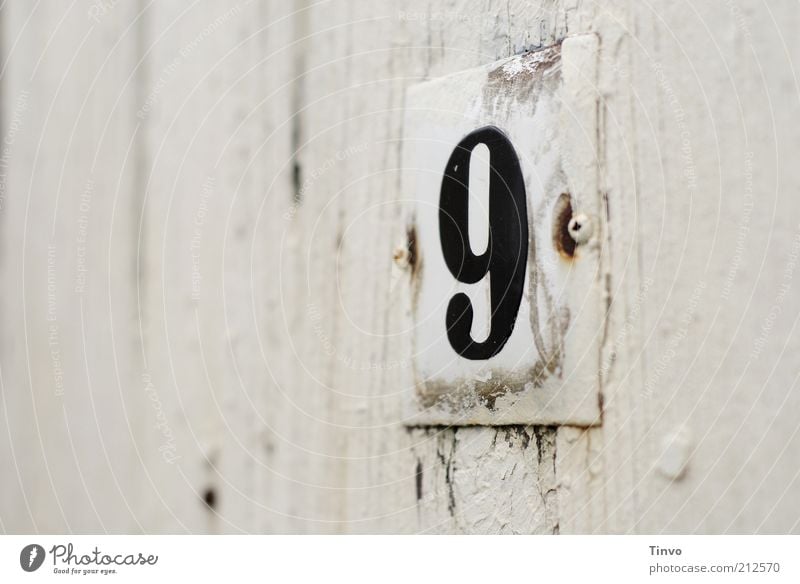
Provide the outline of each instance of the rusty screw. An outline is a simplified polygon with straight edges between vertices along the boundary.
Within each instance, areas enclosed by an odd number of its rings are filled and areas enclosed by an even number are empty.
[[[398,245],[395,249],[393,253],[393,260],[396,266],[401,269],[406,269],[409,267],[410,259],[410,254],[408,249],[406,245]]]
[[[592,221],[586,214],[578,214],[572,217],[568,225],[568,232],[577,245],[581,245],[587,243],[592,236],[594,228]]]

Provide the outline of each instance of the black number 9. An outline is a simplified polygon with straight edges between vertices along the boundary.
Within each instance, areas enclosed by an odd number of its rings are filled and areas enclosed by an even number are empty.
[[[474,311],[468,296],[460,292],[450,300],[446,315],[447,336],[455,351],[464,358],[472,360],[486,360],[499,353],[512,334],[523,292],[528,249],[528,226],[525,188],[518,157],[508,138],[497,127],[485,126],[472,132],[460,141],[451,155],[446,167],[440,193],[439,218],[440,239],[444,258],[449,270],[458,281],[474,285],[490,272],[491,325],[488,337],[482,342],[473,341],[471,334]],[[476,256],[471,250],[468,231],[470,159],[474,148],[483,143],[490,152],[489,202],[489,237],[486,252]]]

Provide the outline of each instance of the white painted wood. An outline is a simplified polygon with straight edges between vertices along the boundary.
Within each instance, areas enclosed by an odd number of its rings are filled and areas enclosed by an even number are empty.
[[[2,397],[0,404],[3,485],[0,513],[4,530],[18,532],[137,532],[143,530],[141,494],[150,486],[140,467],[141,443],[151,429],[152,410],[139,382],[136,364],[135,249],[138,154],[134,116],[135,69],[138,58],[137,7],[127,3],[98,21],[87,15],[87,3],[65,4],[10,2],[0,11],[3,45],[2,93],[3,170],[2,175],[2,283]]]
[[[283,315],[274,276],[280,271],[280,249],[291,203],[291,152],[293,81],[292,14],[287,10],[250,3],[206,2],[191,6],[156,3],[149,12],[146,68],[152,105],[141,123],[146,140],[146,201],[143,211],[140,275],[142,279],[144,342],[148,370],[157,378],[181,457],[174,465],[164,464],[153,449],[150,463],[158,475],[164,505],[150,507],[154,529],[223,532],[249,532],[278,529],[288,512],[273,493],[283,481],[295,479],[275,462],[292,443],[284,410],[288,348],[280,341]],[[202,504],[213,497],[213,505]]]
[[[795,78],[797,12],[794,4],[592,2],[588,0],[382,3],[338,0],[305,3],[17,2],[3,3],[0,143],[2,314],[0,429],[0,529],[7,532],[452,532],[457,533],[798,532],[796,323],[797,203],[798,88]],[[413,388],[409,288],[391,259],[406,240],[401,152],[406,88],[587,32],[599,39],[598,180],[603,199],[597,225],[608,313],[599,354],[602,424],[594,428],[523,426],[406,429],[402,423],[403,402]],[[50,346],[52,322],[57,323],[58,363]],[[213,510],[202,501],[207,491],[214,493]]]

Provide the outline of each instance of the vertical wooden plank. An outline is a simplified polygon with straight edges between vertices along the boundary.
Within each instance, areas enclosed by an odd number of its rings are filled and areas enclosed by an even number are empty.
[[[137,5],[116,6],[113,17],[94,18],[88,3],[65,5],[7,3],[2,10],[3,59],[2,88],[3,93],[2,248],[3,293],[0,367],[2,371],[3,467],[9,480],[0,512],[8,531],[134,532],[140,529],[137,495],[140,483],[136,435],[148,407],[132,374],[135,272],[131,202],[134,197],[135,123],[131,115],[137,44],[135,29]]]
[[[796,400],[796,374],[786,357],[795,346],[796,301],[791,293],[799,240],[793,201],[784,195],[798,181],[796,168],[781,164],[786,147],[796,142],[797,101],[785,91],[795,85],[787,59],[797,49],[783,30],[795,25],[796,13],[783,3],[763,13],[735,2],[687,10],[633,4],[619,14],[628,31],[615,33],[615,24],[603,19],[595,24],[604,31],[605,153],[605,173],[609,207],[610,317],[604,363],[605,413],[603,427],[589,432],[559,430],[560,504],[571,531],[711,533],[794,532],[799,528],[796,517],[797,471],[787,461],[796,454],[799,440],[790,413]]]
[[[345,531],[557,532],[557,503],[555,495],[555,430],[539,428],[402,429],[402,403],[411,388],[408,298],[401,291],[409,285],[392,269],[391,256],[406,240],[403,200],[399,179],[403,93],[410,84],[508,56],[519,38],[534,43],[527,31],[512,30],[510,16],[518,11],[528,20],[544,22],[544,38],[557,37],[555,13],[564,8],[535,3],[490,4],[478,19],[469,3],[449,2],[443,5],[412,1],[400,7],[359,3],[315,5],[310,28],[319,32],[308,56],[308,108],[302,121],[307,138],[302,157],[304,168],[325,168],[324,179],[313,184],[301,212],[311,231],[306,237],[310,279],[307,292],[317,310],[302,329],[310,347],[304,365],[319,373],[315,410],[323,419],[315,446],[331,458],[324,466],[324,484],[334,492],[318,499],[318,515]],[[338,163],[338,155],[356,150]]]
[[[648,24],[654,32],[637,55],[639,84],[652,83],[656,93],[646,107],[658,113],[659,158],[652,161],[659,172],[643,178],[644,208],[661,207],[663,213],[643,213],[641,225],[643,239],[659,229],[658,246],[641,244],[644,273],[652,271],[655,284],[645,322],[651,338],[647,352],[648,368],[644,391],[650,403],[649,427],[639,439],[650,444],[653,460],[648,466],[649,496],[637,525],[642,530],[715,532],[790,531],[799,529],[789,502],[797,495],[797,472],[782,465],[800,445],[790,413],[797,405],[796,372],[787,358],[796,347],[795,316],[800,308],[792,291],[798,243],[795,201],[785,195],[798,184],[797,168],[781,163],[797,139],[797,99],[786,88],[795,86],[788,55],[797,53],[795,45],[784,40],[786,28],[797,24],[796,10],[783,3],[761,14],[737,3],[693,9],[684,15],[666,7],[635,11],[637,21]]]
[[[163,490],[166,505],[175,510],[175,522],[157,510],[150,519],[159,529],[221,532],[274,530],[283,513],[271,497],[280,473],[275,461],[280,440],[280,384],[286,384],[275,327],[282,327],[279,300],[272,286],[279,271],[277,235],[291,204],[289,154],[291,127],[289,123],[292,73],[290,10],[253,3],[204,2],[193,6],[154,5],[149,14],[148,71],[151,89],[139,111],[147,141],[147,184],[142,245],[143,314],[147,368],[157,383],[181,459],[171,468],[151,459]]]
[[[638,88],[632,60],[635,43],[627,2],[583,6],[578,16],[599,35],[600,47],[598,87],[600,94],[600,181],[605,204],[603,255],[607,294],[606,332],[600,357],[600,371],[603,402],[603,427],[589,429],[559,428],[557,441],[559,512],[562,533],[625,532],[634,530],[638,500],[643,494],[641,466],[651,457],[639,437],[646,427],[646,405],[640,389],[645,367],[641,347],[646,342],[642,322],[652,288],[652,280],[641,275],[639,248],[639,219],[642,211],[639,187],[640,160],[655,145],[653,136],[640,136],[642,147],[630,137],[636,132],[636,95],[647,94],[647,87]]]
[[[286,466],[291,428],[290,412],[292,383],[288,376],[293,356],[285,342],[286,315],[282,309],[280,275],[287,230],[291,222],[294,201],[292,151],[295,130],[292,114],[297,107],[298,40],[302,33],[291,5],[252,4],[236,34],[240,42],[226,59],[238,62],[235,68],[223,63],[231,80],[217,109],[232,112],[225,144],[219,147],[219,164],[229,175],[228,207],[224,233],[219,244],[223,251],[220,283],[223,287],[224,329],[206,331],[203,337],[213,342],[224,335],[228,357],[221,380],[228,388],[222,407],[225,427],[220,464],[220,512],[230,521],[232,528],[260,532],[283,532],[296,529],[286,497],[296,489],[290,466]],[[211,285],[217,285],[212,273]],[[212,304],[206,312],[215,312]]]

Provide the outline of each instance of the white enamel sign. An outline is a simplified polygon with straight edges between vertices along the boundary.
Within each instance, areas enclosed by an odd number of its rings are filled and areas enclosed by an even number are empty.
[[[599,376],[600,346],[604,330],[604,285],[601,265],[604,218],[598,184],[598,97],[596,85],[597,38],[591,34],[565,39],[562,44],[415,86],[408,91],[404,138],[405,190],[415,200],[409,219],[414,267],[411,278],[414,325],[414,363],[416,383],[409,424],[597,424],[600,418]]]

